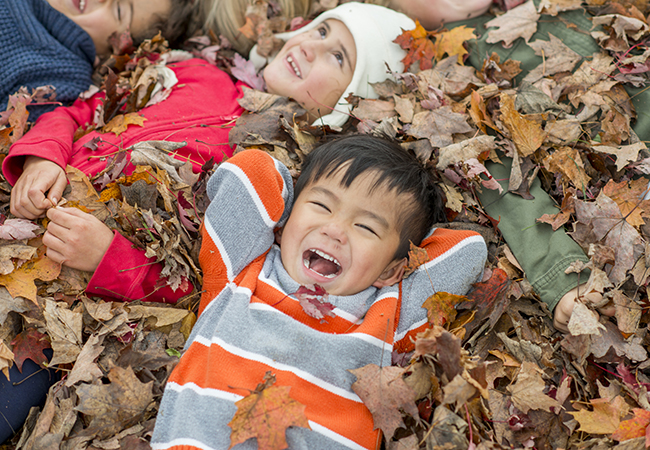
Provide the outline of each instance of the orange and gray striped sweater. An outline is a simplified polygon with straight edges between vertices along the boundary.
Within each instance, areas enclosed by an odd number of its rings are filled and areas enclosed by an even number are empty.
[[[351,388],[355,378],[348,370],[371,364],[390,364],[392,350],[408,350],[414,336],[427,327],[426,311],[421,304],[437,290],[463,295],[482,273],[487,253],[485,243],[477,233],[436,229],[422,243],[432,259],[399,284],[379,289],[372,287],[352,296],[330,296],[327,301],[335,306],[334,316],[322,322],[306,314],[292,294],[300,287],[287,273],[282,265],[279,248],[274,243],[274,230],[288,219],[293,196],[292,176],[284,165],[263,152],[248,149],[219,166],[209,181],[208,192],[211,202],[205,216],[200,257],[204,281],[199,317],[179,363],[172,373],[165,389],[152,440],[153,449],[229,449],[231,430],[228,425],[236,411],[235,402],[255,389],[269,370],[277,377],[276,386],[289,385],[291,397],[306,406],[305,412],[311,428],[289,427],[286,434],[290,449],[374,449],[378,441],[371,414]],[[257,449],[256,439],[250,439],[234,449]]]

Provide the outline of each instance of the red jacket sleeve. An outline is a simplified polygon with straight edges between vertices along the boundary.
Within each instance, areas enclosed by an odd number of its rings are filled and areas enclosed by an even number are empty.
[[[138,300],[154,302],[174,303],[182,297],[192,292],[193,288],[185,279],[183,285],[174,291],[160,276],[162,265],[157,263],[155,258],[147,258],[144,251],[136,247],[127,239],[116,232],[110,246],[88,284],[86,291],[88,295],[101,297],[110,300],[116,300],[129,301]]]
[[[103,94],[94,96],[87,100],[77,100],[71,107],[60,107],[51,112],[45,114],[40,117],[30,131],[12,145],[8,156],[4,159],[2,167],[4,176],[10,184],[14,185],[22,173],[24,161],[27,156],[36,156],[50,160],[61,166],[64,170],[70,161],[73,150],[73,140],[76,130],[80,127],[86,127],[92,123],[95,110],[102,103]]]

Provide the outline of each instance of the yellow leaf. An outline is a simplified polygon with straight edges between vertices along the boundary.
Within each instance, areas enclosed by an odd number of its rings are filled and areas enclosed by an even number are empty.
[[[524,157],[528,156],[535,152],[542,144],[546,135],[539,124],[526,118],[516,110],[513,97],[506,94],[501,94],[501,120],[510,132],[513,141],[520,155]]]
[[[476,39],[477,36],[473,33],[474,28],[467,28],[465,25],[453,28],[451,31],[445,31],[438,34],[436,53],[436,60],[441,60],[444,56],[446,54],[450,56],[458,55],[458,63],[461,64],[463,59],[463,55],[468,53],[464,45],[465,41],[472,39]]]
[[[61,265],[48,258],[44,254],[45,250],[44,245],[41,249],[41,255],[34,260],[29,261],[17,269],[6,275],[0,275],[0,284],[6,287],[12,297],[23,297],[37,303],[37,288],[34,282],[35,278],[44,281],[51,281],[57,278],[61,270]]]
[[[116,116],[107,124],[103,128],[103,132],[113,132],[117,136],[126,131],[128,126],[131,125],[143,126],[144,122],[148,119],[136,113],[127,113],[129,114],[120,115]]]

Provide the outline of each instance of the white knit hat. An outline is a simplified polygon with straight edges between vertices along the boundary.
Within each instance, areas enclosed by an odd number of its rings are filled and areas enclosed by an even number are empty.
[[[378,96],[370,84],[380,82],[392,77],[386,65],[393,71],[400,73],[405,68],[401,61],[407,54],[398,44],[392,42],[405,30],[411,30],[415,28],[415,23],[406,15],[378,5],[349,2],[321,14],[314,20],[305,26],[294,31],[274,35],[285,42],[296,35],[313,29],[327,19],[337,19],[344,23],[351,33],[355,42],[357,59],[352,80],[335,106],[335,110],[315,121],[313,125],[326,124],[332,126],[342,126],[349,117],[346,113],[350,111],[352,107],[344,100],[350,93],[365,98],[377,98]],[[261,61],[255,46],[251,51],[250,60],[254,62],[258,68],[267,60]]]

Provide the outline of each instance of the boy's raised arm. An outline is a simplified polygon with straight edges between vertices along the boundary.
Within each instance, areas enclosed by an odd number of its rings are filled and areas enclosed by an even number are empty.
[[[208,192],[211,202],[206,212],[202,232],[203,239],[200,256],[201,265],[204,275],[204,299],[212,299],[227,283],[232,282],[243,269],[254,260],[267,252],[274,242],[274,230],[285,222],[289,215],[293,197],[293,182],[288,169],[281,163],[262,151],[254,150],[247,150],[239,153],[220,165],[208,182]]]

